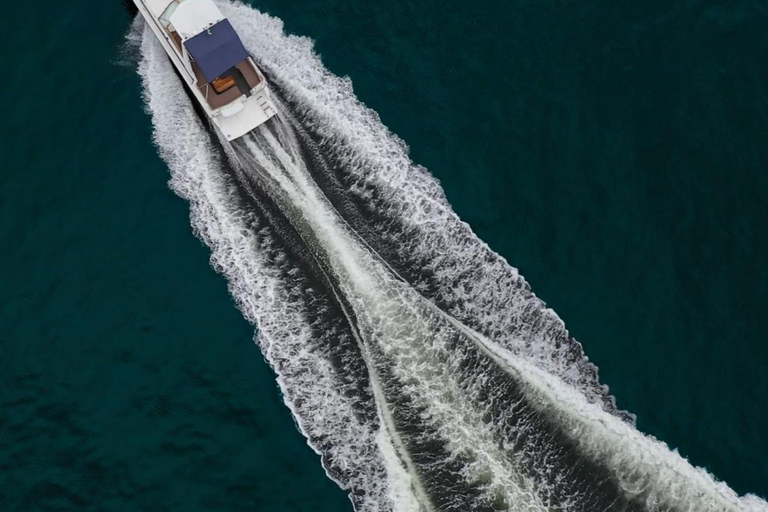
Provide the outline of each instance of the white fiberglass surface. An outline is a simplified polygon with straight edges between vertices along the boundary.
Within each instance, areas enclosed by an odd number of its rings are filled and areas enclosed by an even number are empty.
[[[224,17],[221,12],[211,0],[183,0],[167,17],[181,37],[185,40],[198,34],[212,25],[222,20]]]
[[[154,15],[159,17],[161,15],[173,4],[177,4],[185,0],[143,0],[147,6]]]

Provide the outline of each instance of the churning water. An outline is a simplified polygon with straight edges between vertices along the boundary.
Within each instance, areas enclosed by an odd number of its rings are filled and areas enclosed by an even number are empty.
[[[435,178],[410,160],[405,145],[382,125],[376,114],[356,100],[350,82],[326,71],[308,39],[285,35],[281,21],[238,3],[222,2],[220,6],[270,79],[281,116],[231,144],[219,142],[198,117],[155,36],[139,21],[131,35],[141,46],[140,72],[159,150],[171,169],[173,190],[190,202],[193,229],[211,248],[213,266],[224,275],[241,311],[257,328],[257,342],[276,373],[286,401],[308,441],[321,456],[328,475],[346,489],[358,511],[430,511],[553,510],[590,512],[614,510],[685,511],[768,510],[768,504],[753,496],[741,497],[658,441],[635,430],[632,415],[619,410],[577,342],[570,338],[561,320],[535,296],[517,270],[488,248],[453,212]]]

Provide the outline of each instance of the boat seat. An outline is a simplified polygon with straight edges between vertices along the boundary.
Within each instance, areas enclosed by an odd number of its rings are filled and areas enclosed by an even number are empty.
[[[209,105],[212,109],[216,109],[228,104],[244,94],[236,87],[230,87],[221,93],[217,93],[210,83],[206,83],[205,78],[199,66],[195,61],[191,61],[192,67],[198,81],[198,88],[206,99]]]
[[[211,84],[215,91],[220,94],[232,87],[236,85],[235,77],[231,76],[224,77],[220,77],[213,80]]]

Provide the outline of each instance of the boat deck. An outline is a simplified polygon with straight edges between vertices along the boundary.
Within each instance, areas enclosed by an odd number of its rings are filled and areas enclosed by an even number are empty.
[[[197,78],[198,88],[206,99],[211,109],[215,110],[228,104],[242,96],[243,94],[237,87],[233,87],[221,93],[217,93],[213,88],[206,80],[201,71],[199,66],[193,61],[192,63],[192,68]]]
[[[221,93],[217,93],[211,85],[206,80],[199,66],[193,61],[191,62],[198,84],[198,88],[206,99],[211,109],[215,110],[228,104],[248,93],[261,82],[261,80],[255,69],[253,64],[248,59],[236,65],[235,68],[241,75],[248,87],[240,87],[240,84],[232,87]]]
[[[251,89],[257,86],[261,81],[261,80],[255,69],[254,65],[249,58],[248,60],[243,61],[236,65],[236,67],[242,74]]]

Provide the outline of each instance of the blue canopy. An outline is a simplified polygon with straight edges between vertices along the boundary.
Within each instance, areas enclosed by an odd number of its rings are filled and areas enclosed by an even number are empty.
[[[207,81],[210,82],[232,67],[250,56],[228,20],[224,19],[212,26],[207,30],[185,41],[184,45],[189,53],[199,66]]]

